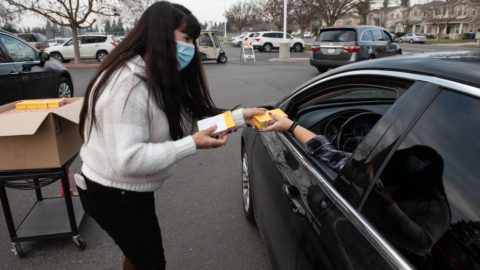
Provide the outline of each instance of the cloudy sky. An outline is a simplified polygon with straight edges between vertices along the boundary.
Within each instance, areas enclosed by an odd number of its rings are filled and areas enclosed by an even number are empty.
[[[222,22],[224,19],[223,15],[224,13],[224,3],[227,9],[231,5],[241,0],[170,0],[170,2],[178,3],[183,5],[190,9],[197,18],[202,22],[214,21],[215,22]],[[42,26],[46,23],[46,19],[37,16],[32,14],[28,14],[21,17],[17,24],[21,27],[25,27]],[[97,21],[101,23],[101,19]]]

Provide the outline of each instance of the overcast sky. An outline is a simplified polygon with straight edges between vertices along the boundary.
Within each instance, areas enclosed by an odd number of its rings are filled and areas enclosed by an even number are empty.
[[[190,9],[197,18],[202,22],[214,21],[215,22],[223,22],[224,20],[223,13],[224,15],[224,2],[227,9],[231,5],[241,0],[170,0],[170,2],[178,3],[183,5]],[[44,26],[46,23],[46,19],[35,15],[29,14],[21,17],[20,21],[18,23],[21,27],[25,27]]]

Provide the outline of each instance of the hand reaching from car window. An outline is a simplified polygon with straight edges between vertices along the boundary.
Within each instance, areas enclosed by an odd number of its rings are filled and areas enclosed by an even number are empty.
[[[245,108],[243,111],[243,116],[246,124],[251,125],[252,125],[252,117],[256,115],[262,115],[266,113],[267,111],[267,109],[263,108]]]

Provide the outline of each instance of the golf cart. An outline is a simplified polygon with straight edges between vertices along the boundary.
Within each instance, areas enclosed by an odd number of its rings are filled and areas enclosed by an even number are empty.
[[[197,38],[197,43],[201,57],[201,61],[211,60],[215,60],[219,63],[227,63],[227,57],[224,50],[222,49],[216,32],[214,31],[202,31],[198,39]]]

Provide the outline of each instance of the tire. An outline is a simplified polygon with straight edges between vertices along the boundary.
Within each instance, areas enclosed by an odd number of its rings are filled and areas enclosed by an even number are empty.
[[[263,47],[258,47],[258,51],[260,52],[264,52],[264,51]]]
[[[57,91],[56,93],[57,97],[61,98],[63,97],[68,98],[73,97],[74,93],[73,86],[72,82],[66,77],[61,77],[57,86]]]
[[[62,55],[61,54],[57,52],[54,52],[50,54],[50,57],[62,63],[65,62],[65,61]]]
[[[296,52],[301,52],[303,51],[303,47],[301,43],[296,43],[295,45],[294,43],[293,50]]]
[[[242,43],[240,42],[239,42],[235,45],[238,47],[240,47]]]
[[[272,44],[268,43],[265,43],[263,46],[263,50],[266,52],[271,52],[273,48]]]
[[[256,224],[255,218],[254,215],[254,209],[252,197],[251,187],[251,181],[249,171],[247,156],[245,149],[244,149],[242,153],[242,191],[243,211],[245,216],[248,222],[252,224]]]
[[[108,54],[108,52],[104,50],[100,50],[102,51],[98,51],[96,55],[96,58],[98,62],[103,62],[103,61]]]
[[[414,42],[412,39],[408,42],[411,44],[415,43]]]
[[[398,55],[401,55],[403,53],[401,49],[400,48],[397,52]]]
[[[222,63],[222,64],[227,62],[228,59],[226,55],[222,54],[218,56],[217,61],[218,63]]]

